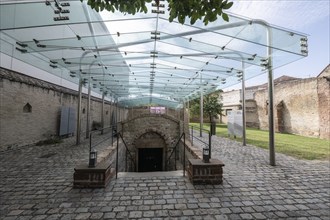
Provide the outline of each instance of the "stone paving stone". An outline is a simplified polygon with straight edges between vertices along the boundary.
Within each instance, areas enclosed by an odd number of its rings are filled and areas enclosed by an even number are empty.
[[[155,212],[153,211],[147,211],[143,212],[143,217],[146,217],[151,218],[155,216]]]
[[[155,216],[158,217],[167,217],[168,215],[168,211],[166,210],[156,210],[155,212]]]
[[[89,219],[89,218],[91,215],[91,213],[82,213],[78,214],[75,218],[75,219],[80,220],[85,219]]]
[[[100,212],[96,213],[92,213],[90,217],[90,219],[101,219],[103,217],[104,213],[103,212]]]
[[[141,218],[143,214],[143,212],[141,211],[133,211],[129,213],[129,218]]]
[[[115,219],[116,215],[116,213],[112,212],[107,212],[106,214],[105,212],[103,218],[106,219]]]
[[[225,162],[224,173],[224,181],[222,185],[192,185],[186,177],[178,176],[169,176],[129,177],[113,179],[105,189],[72,189],[72,176],[74,166],[84,161],[88,163],[88,145],[80,146],[69,145],[37,146],[25,147],[17,150],[0,153],[0,178],[0,211],[1,219],[124,219],[132,218],[145,219],[252,219],[276,219],[330,219],[329,211],[330,207],[329,188],[330,176],[329,163],[315,161],[311,162],[299,160],[279,154],[277,154],[277,166],[273,167],[268,165],[268,151],[251,146],[242,147],[239,143],[227,139],[212,137],[213,143],[212,156]],[[56,155],[48,160],[40,159],[37,155],[42,155],[51,152],[56,152]]]
[[[129,215],[129,213],[125,211],[123,212],[117,212],[116,217],[116,219],[127,219]]]

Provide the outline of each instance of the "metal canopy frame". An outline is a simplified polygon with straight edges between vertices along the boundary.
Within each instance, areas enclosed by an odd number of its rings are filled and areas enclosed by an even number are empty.
[[[168,22],[168,13],[161,8],[154,8],[149,4],[149,10],[157,13],[126,15],[119,13],[97,13],[79,0],[66,1],[62,0],[18,0],[12,1],[0,0],[0,52],[42,70],[78,85],[79,94],[77,130],[80,130],[81,101],[83,86],[88,87],[89,101],[91,92],[102,95],[102,104],[106,98],[123,107],[129,107],[149,105],[158,105],[174,108],[182,108],[185,102],[213,92],[242,82],[243,122],[245,129],[245,81],[261,74],[268,73],[269,109],[269,126],[270,164],[275,166],[274,136],[273,69],[295,61],[308,55],[307,35],[270,25],[264,21],[244,18],[230,13],[228,23],[220,19],[206,26],[199,20],[193,25]],[[77,132],[77,144],[81,133]],[[245,144],[245,130],[243,145]]]
[[[106,12],[101,15],[92,10],[86,4],[79,1],[7,1],[1,0],[0,11],[1,21],[1,52],[22,61],[62,78],[78,84],[80,78],[84,86],[92,85],[92,91],[100,94],[105,93],[106,99],[118,99],[118,105],[130,107],[142,105],[155,104],[174,108],[182,106],[181,102],[199,98],[201,89],[205,94],[237,84],[240,80],[237,74],[243,71],[241,63],[245,62],[244,79],[250,79],[267,71],[307,56],[306,35],[270,25],[262,21],[244,18],[234,15],[230,15],[230,22],[226,22],[221,19],[206,26],[201,22],[197,21],[195,25],[186,24],[182,25],[175,21],[168,23],[168,14],[150,13],[146,14],[126,15]],[[268,36],[271,32],[272,41],[268,43]],[[271,57],[267,52],[268,47],[272,49]],[[273,65],[269,66],[269,59],[273,59]],[[57,15],[60,6],[63,11]],[[153,10],[150,4],[149,11]]]

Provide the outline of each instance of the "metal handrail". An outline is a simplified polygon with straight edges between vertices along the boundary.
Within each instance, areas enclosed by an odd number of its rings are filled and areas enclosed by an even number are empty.
[[[116,180],[118,177],[118,160],[119,144],[119,138],[121,138],[126,149],[126,153],[127,152],[129,153],[129,157],[134,166],[134,171],[136,171],[136,162],[134,158],[131,154],[131,153],[128,148],[126,143],[123,138],[123,137],[120,132],[117,132],[116,135],[117,139],[116,154]]]
[[[111,128],[113,128],[113,126],[108,126],[110,127],[107,127],[100,129],[95,130],[90,132],[89,137],[89,143],[90,153],[92,149],[93,148],[99,145],[107,140],[111,138],[113,138],[113,134],[112,133],[111,137],[104,139],[100,141],[92,146],[92,138],[93,134],[95,134],[97,132],[101,131],[101,135],[103,131],[103,130]]]
[[[119,135],[121,138],[123,142],[127,152],[128,152],[128,154],[130,158],[131,162],[133,162],[134,166],[134,171],[136,171],[136,160],[135,160],[127,146],[127,145],[120,132]]]
[[[212,135],[210,130],[209,130],[198,127],[192,125],[188,126],[192,128],[191,131],[192,131],[190,135],[191,137],[192,142],[191,142],[193,146],[193,141],[194,137],[196,139],[207,146],[209,149],[209,156],[211,159],[211,153],[212,137],[211,139]],[[208,140],[209,138],[209,143],[207,143],[193,135],[193,128],[196,128],[200,130],[206,131],[206,134],[207,132],[209,137]]]
[[[175,170],[176,168],[176,147],[177,147],[179,143],[182,138],[183,135],[184,137],[184,132],[183,132],[174,146],[170,155],[167,159],[165,163],[165,170],[167,170],[167,165],[168,165],[171,158],[173,154],[174,151],[175,154]]]
[[[202,130],[208,132],[206,133],[210,133],[210,131],[206,129],[202,128],[201,128],[198,126],[190,125],[189,127],[197,128],[198,130]]]

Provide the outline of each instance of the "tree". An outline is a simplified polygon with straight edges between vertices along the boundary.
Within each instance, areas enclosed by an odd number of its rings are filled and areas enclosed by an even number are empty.
[[[203,114],[207,115],[209,118],[211,123],[213,118],[219,116],[217,115],[222,115],[223,108],[222,110],[223,103],[219,102],[219,98],[222,91],[223,90],[220,90],[213,93],[203,96]],[[195,99],[191,101],[190,102],[190,113],[194,116],[200,116],[200,99]]]
[[[210,122],[212,122],[215,117],[222,114],[223,109],[222,108],[223,104],[219,102],[219,100],[220,92],[216,92],[208,95],[204,96],[203,103],[203,112],[209,116]]]
[[[223,10],[229,9],[234,3],[227,0],[165,0],[168,2],[169,20],[171,22],[177,18],[180,23],[184,24],[186,17],[190,17],[190,24],[194,24],[198,20],[203,20],[205,25],[216,20],[218,16],[222,16],[222,20],[229,21],[229,17]],[[146,4],[152,2],[152,0],[87,0],[87,4],[91,6],[91,8],[96,10],[97,12],[105,10],[113,12],[116,10],[123,13],[134,14],[138,12],[142,12],[147,13],[148,11]],[[155,0],[155,3],[158,8],[162,5],[159,0]]]

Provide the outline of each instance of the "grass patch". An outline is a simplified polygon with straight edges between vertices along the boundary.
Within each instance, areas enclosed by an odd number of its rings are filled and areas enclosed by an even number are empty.
[[[292,156],[299,159],[314,160],[330,160],[330,141],[322,139],[316,138],[306,137],[297,135],[289,134],[275,133],[275,152],[281,153]],[[247,128],[246,133],[246,140],[247,144],[249,144],[266,149],[268,149],[269,137],[268,131],[265,131],[251,128]],[[217,124],[216,135],[222,137],[228,137],[227,125],[223,124]],[[205,122],[203,128],[209,130],[209,124]],[[190,125],[199,126],[199,123],[190,123]],[[242,142],[242,138],[236,138],[237,141]],[[232,136],[230,139],[234,139]]]

